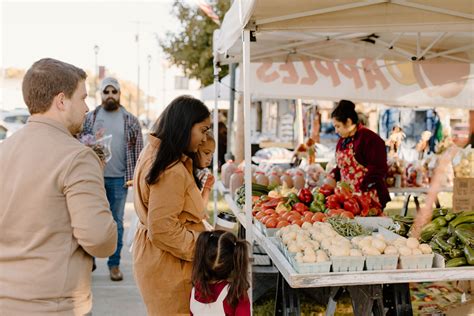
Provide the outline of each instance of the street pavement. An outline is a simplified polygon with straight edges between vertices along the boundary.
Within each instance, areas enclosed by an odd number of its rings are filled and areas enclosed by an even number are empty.
[[[97,269],[93,272],[92,277],[93,306],[92,313],[95,316],[109,316],[126,316],[130,315],[137,316],[146,315],[146,310],[133,276],[132,265],[132,255],[129,251],[129,247],[126,244],[126,239],[133,217],[135,213],[133,205],[133,190],[129,189],[125,211],[124,222],[124,246],[121,253],[122,257],[120,267],[124,275],[124,279],[119,282],[114,282],[110,280],[107,264],[107,259],[96,259]]]

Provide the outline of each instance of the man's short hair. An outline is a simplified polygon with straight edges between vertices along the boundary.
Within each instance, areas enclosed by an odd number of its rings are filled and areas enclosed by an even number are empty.
[[[85,71],[71,64],[50,58],[45,58],[37,61],[29,68],[24,77],[22,85],[23,98],[31,114],[43,113],[49,110],[52,104],[54,97],[60,93],[63,92],[67,98],[71,98],[77,88],[78,84],[81,80],[85,80],[87,76]]]

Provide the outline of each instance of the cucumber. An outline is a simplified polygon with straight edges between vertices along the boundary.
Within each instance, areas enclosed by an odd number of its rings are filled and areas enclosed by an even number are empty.
[[[467,261],[465,257],[459,257],[457,258],[451,259],[446,262],[445,266],[448,268],[462,266],[467,265]]]

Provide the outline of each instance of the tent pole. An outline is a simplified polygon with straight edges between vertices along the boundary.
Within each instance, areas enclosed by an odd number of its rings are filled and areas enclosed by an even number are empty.
[[[252,255],[253,243],[252,205],[252,193],[251,160],[250,119],[251,102],[250,85],[250,29],[244,29],[243,34],[243,75],[244,109],[244,148],[245,170],[244,178],[245,180],[245,198],[246,230],[246,239],[250,245],[250,256]],[[249,297],[251,303],[252,301],[252,286],[249,290]]]
[[[297,131],[297,148],[299,145],[304,143],[304,138],[303,119],[303,108],[302,99],[297,99],[296,110]]]
[[[215,90],[214,97],[213,125],[213,138],[214,136],[216,146],[213,157],[213,175],[216,182],[218,178],[218,148],[219,150],[218,141],[218,107],[219,83],[219,74],[220,68],[214,57],[214,86]],[[213,187],[213,204],[214,208],[213,217],[213,225],[215,226],[217,222],[218,208],[217,209],[218,192],[215,184]]]
[[[234,160],[232,153],[232,136],[234,117],[235,94],[235,80],[237,64],[234,63],[230,65],[230,86],[229,107],[227,121],[227,142],[225,159],[226,161],[230,159]]]

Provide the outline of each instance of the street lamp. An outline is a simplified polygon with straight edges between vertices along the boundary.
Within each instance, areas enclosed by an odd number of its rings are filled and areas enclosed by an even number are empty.
[[[100,48],[97,44],[92,48],[94,49],[95,59],[95,65],[94,72],[95,70],[94,87],[94,98],[96,101],[96,95],[98,88],[97,80],[99,76],[98,65],[98,55]]]
[[[147,125],[149,125],[150,117],[149,119],[150,101],[150,84],[151,66],[152,57],[149,53],[147,57],[148,65],[148,77],[147,96],[147,106],[146,115]]]

